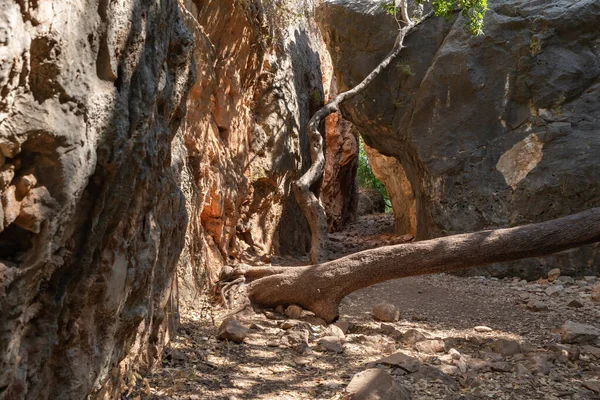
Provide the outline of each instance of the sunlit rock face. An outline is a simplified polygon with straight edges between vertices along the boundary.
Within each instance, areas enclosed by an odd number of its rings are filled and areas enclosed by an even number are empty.
[[[600,6],[597,1],[565,1],[525,2],[513,0],[492,0],[485,21],[485,36],[471,38],[462,28],[463,20],[459,16],[450,22],[437,18],[429,19],[409,36],[401,55],[362,95],[353,100],[343,109],[345,117],[354,123],[369,145],[383,155],[397,158],[412,186],[416,203],[417,236],[421,238],[543,221],[600,205],[600,82],[599,40]],[[355,86],[393,47],[397,27],[394,20],[368,1],[325,0],[317,11],[318,20],[332,56],[335,76],[341,89]],[[553,267],[559,267],[568,273],[588,274],[600,270],[600,255],[596,244],[549,257],[500,265],[475,272],[516,273],[532,278]]]
[[[10,2],[0,5],[0,296],[0,399],[120,398],[122,388],[132,384],[130,370],[145,372],[157,359],[177,319],[178,305],[191,306],[216,277],[221,265],[246,255],[258,264],[274,253],[304,252],[309,244],[308,229],[291,193],[290,184],[310,165],[305,127],[311,114],[324,102],[319,51],[322,42],[315,26],[309,22],[313,7],[311,2],[276,13],[255,1],[201,1],[193,2],[129,0],[97,3],[83,0],[67,2]]]

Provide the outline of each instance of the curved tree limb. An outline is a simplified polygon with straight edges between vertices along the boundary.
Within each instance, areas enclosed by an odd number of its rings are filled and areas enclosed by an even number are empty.
[[[600,241],[600,208],[596,208],[558,219],[513,228],[490,230],[456,235],[418,242],[383,247],[359,252],[334,261],[303,267],[292,267],[258,268],[255,274],[247,275],[247,293],[252,302],[261,306],[274,307],[281,305],[297,304],[329,322],[337,318],[339,302],[347,295],[359,289],[392,279],[420,275],[447,272],[495,263],[548,255],[560,251]]]

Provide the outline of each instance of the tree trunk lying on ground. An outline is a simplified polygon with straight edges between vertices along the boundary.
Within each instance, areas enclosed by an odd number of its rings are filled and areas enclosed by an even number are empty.
[[[423,241],[377,248],[360,252],[332,261],[304,267],[254,267],[242,266],[230,271],[226,279],[245,277],[248,297],[255,304],[267,307],[296,304],[329,322],[337,319],[339,302],[347,295],[359,289],[393,279],[412,276],[448,272],[500,262],[543,256],[571,248],[600,241],[600,208],[595,208],[576,214],[545,222],[512,228],[491,230],[456,235]]]

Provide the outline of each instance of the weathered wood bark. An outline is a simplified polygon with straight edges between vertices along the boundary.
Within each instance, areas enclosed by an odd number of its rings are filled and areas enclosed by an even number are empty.
[[[247,292],[251,301],[259,305],[273,307],[280,305],[297,304],[329,322],[333,321],[338,315],[338,303],[347,295],[359,289],[392,279],[411,276],[447,272],[494,263],[547,255],[567,249],[600,241],[600,208],[594,208],[583,212],[555,220],[512,228],[482,231],[405,244],[383,247],[356,253],[340,259],[312,266],[298,267],[267,267],[247,268],[237,273],[245,276],[248,283]]]
[[[397,40],[392,50],[380,64],[359,84],[353,88],[336,96],[314,114],[307,127],[311,154],[312,164],[308,171],[294,183],[294,191],[295,197],[308,222],[311,233],[310,263],[314,264],[321,263],[327,260],[328,256],[327,247],[327,234],[328,230],[327,219],[324,208],[317,196],[309,188],[322,178],[325,166],[325,158],[323,150],[323,137],[319,131],[319,127],[324,119],[329,115],[338,111],[341,104],[359,94],[385,69],[400,52],[405,37],[415,25],[406,16],[404,27],[400,28]],[[404,6],[401,10],[406,10],[406,2],[403,0]],[[403,11],[403,17],[408,14]]]

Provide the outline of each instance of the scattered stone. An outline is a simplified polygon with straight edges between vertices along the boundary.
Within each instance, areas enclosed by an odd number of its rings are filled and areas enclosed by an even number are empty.
[[[414,347],[419,351],[428,354],[433,354],[443,352],[445,352],[445,344],[443,340],[437,339],[432,340],[428,340],[417,342]]]
[[[568,307],[576,308],[580,308],[584,307],[584,304],[580,301],[577,299],[571,299],[567,304]]]
[[[275,308],[275,312],[282,315],[285,313],[285,310],[283,306],[281,305],[280,305]]]
[[[570,346],[562,344],[557,343],[553,343],[548,346],[549,350],[557,354],[562,361],[565,362],[568,360],[571,361],[575,361],[579,359],[581,353],[581,349],[577,346]]]
[[[452,359],[457,360],[461,358],[461,353],[457,350],[455,348],[451,348],[448,352]]]
[[[336,325],[332,324],[334,325],[329,325],[325,330],[322,335],[323,337],[332,336],[337,337],[342,340],[346,339],[345,338],[345,335],[341,328]]]
[[[285,320],[281,325],[281,329],[286,330],[302,327],[303,328],[309,328],[305,322],[303,322],[296,320]]]
[[[600,302],[600,282],[597,282],[592,288],[591,297],[592,301],[596,302]]]
[[[530,300],[527,304],[527,308],[531,310],[532,311],[538,312],[543,311],[548,311],[549,308],[547,304],[541,301],[537,300]]]
[[[420,369],[422,365],[417,359],[409,356],[401,352],[398,352],[391,355],[376,361],[373,364],[373,366],[379,365],[383,365],[395,368],[400,368],[404,370],[408,373],[413,373]]]
[[[491,364],[489,361],[477,358],[471,358],[466,362],[468,367],[468,368],[473,369],[472,370],[484,373],[487,372],[491,371],[492,367],[491,368]]]
[[[493,331],[493,329],[489,327],[485,326],[477,326],[473,328],[475,329],[474,330],[480,333],[488,333]]]
[[[275,339],[269,339],[268,341],[267,339],[266,345],[269,347],[279,347],[279,340]]]
[[[413,345],[418,342],[422,341],[426,339],[425,335],[419,331],[415,329],[409,329],[404,333],[402,337],[402,341],[404,344]]]
[[[595,358],[598,359],[600,359],[600,348],[598,347],[593,346],[589,345],[583,345],[581,349],[584,354],[590,355]]]
[[[600,381],[585,381],[587,382],[583,382],[583,386],[587,388],[596,393],[600,393]]]
[[[301,318],[301,320],[310,324],[310,325],[317,326],[327,326],[327,322],[321,318],[317,317],[313,315],[306,315]]]
[[[452,378],[448,375],[435,367],[424,365],[416,372],[411,375],[412,378],[416,380],[438,380],[448,386],[455,387],[457,386],[457,382]]]
[[[557,280],[566,284],[573,284],[575,283],[575,279],[571,277],[567,276],[560,276]]]
[[[296,305],[289,305],[285,310],[285,314],[288,318],[295,319],[299,319],[302,315],[302,308]]]
[[[600,331],[596,328],[594,326],[582,324],[571,321],[567,321],[563,326],[561,332],[561,336],[562,342],[566,343],[575,344],[590,344],[596,341],[599,335],[600,335]]]
[[[303,329],[299,330],[289,330],[281,339],[281,345],[291,348],[296,351],[300,353],[305,352],[308,348],[308,342],[309,334],[308,330]]]
[[[459,368],[453,365],[441,364],[443,365],[438,366],[437,368],[443,373],[450,376],[455,376],[460,374],[461,372]]]
[[[493,347],[494,351],[500,354],[505,357],[509,357],[521,352],[520,346],[518,342],[514,340],[502,339],[498,339],[493,343]]]
[[[518,377],[532,377],[532,375],[530,371],[524,365],[520,363],[516,363],[518,364],[515,367],[515,372]]]
[[[335,321],[334,325],[340,328],[344,334],[348,333],[349,330],[352,329],[353,325],[352,323],[348,321],[344,321],[341,320],[336,322]]]
[[[586,282],[591,283],[595,283],[597,279],[597,277],[595,276],[585,276],[584,279]]]
[[[343,349],[340,338],[336,336],[327,336],[320,338],[317,342],[317,350],[328,352],[337,353],[342,353]]]
[[[405,387],[401,385],[388,373],[380,369],[374,368],[357,373],[352,379],[346,389],[347,398],[350,400],[411,400],[410,392]]]
[[[220,326],[219,331],[217,338],[220,340],[226,340],[237,343],[242,343],[248,335],[249,330],[245,327],[238,321],[232,317],[231,317],[224,320]]]
[[[514,369],[513,368],[511,364],[507,362],[493,362],[495,363],[491,363],[491,368],[493,371],[500,372],[510,372]]]
[[[400,331],[395,327],[393,325],[385,324],[381,324],[381,332],[393,338],[394,339],[399,339],[403,336],[401,331]]]
[[[530,372],[534,374],[548,375],[551,370],[551,365],[549,361],[549,357],[547,354],[539,353],[534,353],[529,356],[529,358],[527,363],[527,367]]]
[[[553,269],[548,272],[548,281],[552,282],[559,278],[559,277],[561,273],[560,269],[556,268],[554,269]]]
[[[388,303],[383,302],[378,304],[373,307],[371,314],[374,319],[383,322],[393,322],[398,321],[399,317],[399,310],[394,304]]]
[[[548,287],[545,291],[546,295],[551,296],[556,296],[560,294],[560,293],[564,291],[564,287],[561,285],[555,285]]]

